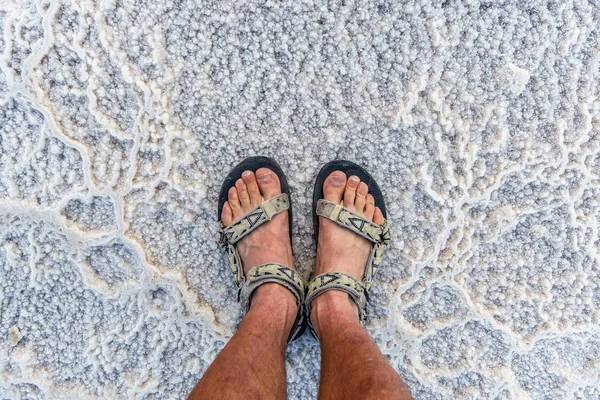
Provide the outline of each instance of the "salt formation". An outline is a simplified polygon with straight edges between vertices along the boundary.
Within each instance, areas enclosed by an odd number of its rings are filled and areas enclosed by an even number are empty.
[[[0,3],[0,371],[0,397],[9,399],[108,398],[184,398],[233,333],[241,315],[226,261],[216,245],[216,195],[227,170],[246,156],[262,154],[276,158],[289,176],[295,209],[294,246],[299,271],[308,279],[314,258],[310,192],[320,165],[337,157],[363,163],[378,179],[387,199],[394,240],[377,280],[367,328],[418,399],[563,399],[597,399],[600,395],[600,284],[598,220],[600,205],[600,6],[594,1],[529,2],[472,0],[463,2],[393,1],[217,1],[5,0]],[[320,352],[317,343],[308,335],[288,347],[288,382],[290,399],[316,398]]]

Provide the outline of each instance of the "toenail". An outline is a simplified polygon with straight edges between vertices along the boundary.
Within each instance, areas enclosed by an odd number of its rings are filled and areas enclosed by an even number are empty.
[[[350,182],[354,184],[359,184],[357,183],[361,180],[356,176],[351,176],[349,179]]]
[[[242,175],[244,177],[250,177],[252,173],[251,171],[244,171]]]
[[[265,182],[269,180],[271,176],[271,175],[270,171],[265,171],[258,174],[257,175],[257,179],[262,182]]]
[[[331,181],[334,185],[339,186],[344,184],[345,180],[343,176],[335,175],[334,175],[331,180]]]

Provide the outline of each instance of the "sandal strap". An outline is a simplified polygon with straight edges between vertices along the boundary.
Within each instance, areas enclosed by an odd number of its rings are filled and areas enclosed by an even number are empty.
[[[368,293],[362,282],[347,274],[340,272],[330,272],[321,274],[314,278],[309,284],[305,302],[306,306],[306,317],[311,330],[315,336],[314,330],[310,321],[311,303],[318,296],[330,290],[340,290],[347,293],[357,305],[359,318],[360,322],[365,322],[367,314],[366,309]]]
[[[384,225],[378,225],[353,212],[339,204],[334,203],[324,199],[321,199],[317,201],[316,214],[327,218],[363,237],[373,243],[377,243],[382,242],[387,239],[389,242],[389,227],[387,237],[384,233],[383,228]]]
[[[386,241],[379,242],[374,244],[371,253],[368,260],[364,278],[363,283],[368,294],[372,286],[373,280],[377,271],[383,260],[383,253],[386,246],[389,242],[389,239]],[[382,226],[384,234],[389,238],[389,224],[386,220]]]
[[[238,292],[238,299],[247,311],[250,307],[251,297],[254,291],[263,284],[268,283],[277,283],[283,286],[292,292],[296,298],[298,311],[295,322],[289,337],[288,341],[295,339],[298,334],[302,333],[302,329],[304,325],[304,318],[305,286],[302,277],[294,270],[281,264],[271,263],[253,267],[248,273]]]
[[[274,216],[289,209],[289,199],[287,193],[283,193],[279,195],[267,200],[256,207],[230,226],[225,226],[221,220],[218,227],[219,238],[219,245],[225,249],[229,262],[232,271],[239,290],[244,281],[243,266],[235,245],[238,241],[266,222],[270,221]]]
[[[372,285],[376,273],[382,261],[384,248],[391,241],[390,230],[390,224],[386,219],[381,226],[372,222],[344,207],[324,199],[320,199],[317,203],[316,214],[322,216],[331,220],[343,227],[348,229],[373,243],[373,247],[366,267],[364,279],[362,283],[367,295]]]
[[[273,216],[289,209],[289,199],[287,193],[283,193],[265,201],[246,214],[239,220],[229,226],[225,226],[221,220],[219,223],[219,243],[223,246],[227,243],[234,244],[244,237],[249,234],[264,223],[271,220]]]

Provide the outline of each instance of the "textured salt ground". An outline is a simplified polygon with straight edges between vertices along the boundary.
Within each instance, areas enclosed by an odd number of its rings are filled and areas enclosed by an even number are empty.
[[[276,158],[288,174],[295,204],[294,247],[300,272],[307,278],[314,259],[309,201],[314,177],[322,164],[337,157],[359,162],[371,171],[385,191],[394,238],[375,288],[367,327],[395,369],[402,375],[417,399],[600,399],[599,259],[600,157],[600,4],[596,1],[296,1],[93,1],[3,0],[0,4],[0,372],[0,399],[108,398],[183,398],[234,332],[241,315],[226,262],[216,245],[216,194],[226,172],[245,156],[263,154]],[[290,399],[315,398],[319,368],[319,345],[307,336],[289,346],[287,363]]]

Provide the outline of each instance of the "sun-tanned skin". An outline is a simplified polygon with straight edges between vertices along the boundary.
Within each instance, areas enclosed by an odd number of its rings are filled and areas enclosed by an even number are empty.
[[[297,308],[293,294],[278,284],[271,283],[260,286],[253,296],[250,309],[243,319],[237,331],[209,368],[191,393],[189,399],[221,399],[286,398],[285,351],[287,339],[295,318]],[[322,348],[322,363],[319,399],[412,399],[411,395],[398,375],[389,364],[369,335],[359,323],[357,307],[345,292],[327,291],[312,302],[311,320],[319,337]],[[362,279],[371,247],[368,241],[326,219],[321,217],[315,274],[331,271],[340,271]],[[283,212],[238,242],[237,246],[245,272],[258,265],[270,262],[278,263],[294,268],[288,225],[288,212]],[[225,225],[230,225],[262,202],[281,193],[279,179],[273,171],[262,168],[253,173],[247,170],[229,191],[228,200],[223,207],[222,218]],[[368,187],[355,176],[348,178],[341,171],[335,171],[324,182],[324,198],[338,204],[343,198],[344,206],[378,224],[383,223],[383,216],[368,191]]]
[[[413,399],[399,376],[393,369],[370,336],[359,322],[357,306],[346,293],[332,290],[324,293],[313,300],[310,319],[317,334],[322,348],[321,375],[319,390],[319,399]],[[323,217],[319,217],[319,234],[316,264],[314,276],[327,272],[339,271],[347,273],[360,280],[364,277],[364,272],[372,245],[367,240]],[[374,206],[374,197],[368,193],[368,186],[354,175],[347,179],[344,173],[336,170],[325,180],[323,190],[325,199],[337,204],[343,199],[343,206],[379,225],[383,224],[384,218],[379,208]]]

